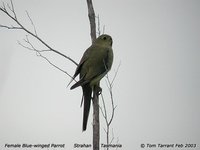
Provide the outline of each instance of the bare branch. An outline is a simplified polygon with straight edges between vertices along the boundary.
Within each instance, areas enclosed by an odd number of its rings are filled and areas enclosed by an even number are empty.
[[[91,36],[92,42],[96,39],[96,27],[95,18],[95,14],[93,6],[92,0],[87,0],[88,11],[88,15],[90,23],[91,34],[90,32]]]
[[[29,50],[34,51],[35,51],[35,50],[29,47],[24,45],[19,41],[17,41],[19,45]],[[52,50],[38,50],[36,51],[41,53],[44,52],[50,52]]]
[[[2,4],[4,6],[0,7],[0,10],[2,10],[6,11],[5,3],[3,1]]]
[[[33,45],[29,40],[28,36],[25,37],[27,38],[23,40],[31,47],[29,47],[24,45],[18,41],[18,44],[23,47],[29,50],[37,52],[36,53],[36,55],[44,59],[51,65],[57,69],[68,75],[70,78],[73,78],[70,74],[59,67],[51,62],[48,58],[42,55],[42,52],[52,51],[50,50],[40,50],[36,49]]]
[[[48,59],[44,56],[40,54],[42,53],[39,52],[40,55],[39,56],[43,58],[51,65],[57,69],[68,75],[70,78],[73,78],[70,74],[59,67],[54,64]]]
[[[21,27],[11,26],[10,27],[5,25],[1,25],[0,23],[0,27],[6,28],[9,29],[23,29]]]
[[[11,1],[11,6],[8,4],[7,4],[9,9],[10,9],[13,14],[13,15],[8,12],[6,8],[4,2],[3,5],[0,9],[0,11],[2,11],[4,13],[20,27],[11,27],[3,25],[0,26],[1,27],[3,27],[9,29],[21,29],[23,30],[30,35],[35,38],[39,41],[50,50],[53,52],[58,54],[64,57],[69,60],[76,65],[78,65],[74,60],[60,52],[54,49],[45,42],[38,36],[32,20],[28,14],[27,14],[30,21],[31,21],[34,28],[34,33],[29,30],[18,21],[16,13],[14,7],[12,0]]]
[[[17,15],[16,15],[14,7],[13,2],[14,1],[10,0],[11,4],[11,8],[12,7],[11,9],[8,4],[7,4],[10,9],[13,13],[16,20],[17,20]]]

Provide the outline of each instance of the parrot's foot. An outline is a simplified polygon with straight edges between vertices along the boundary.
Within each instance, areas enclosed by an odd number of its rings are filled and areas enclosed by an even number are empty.
[[[94,91],[95,91],[94,95],[95,93],[98,97],[102,92],[102,88],[100,86],[96,86]]]
[[[95,92],[96,93],[93,93],[92,100],[94,103],[93,99],[94,101],[94,98],[98,96],[102,93],[102,88],[98,86],[97,85]],[[95,96],[95,95],[96,95],[97,96]]]
[[[98,86],[97,89],[97,93],[99,96],[102,92],[102,88]]]

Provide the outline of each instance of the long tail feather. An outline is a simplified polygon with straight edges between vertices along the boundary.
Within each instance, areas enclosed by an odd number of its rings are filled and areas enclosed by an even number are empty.
[[[84,105],[83,112],[83,123],[82,130],[85,131],[87,127],[87,123],[89,114],[91,101],[92,89],[89,85],[90,84],[84,84],[86,85],[82,86],[83,90]]]

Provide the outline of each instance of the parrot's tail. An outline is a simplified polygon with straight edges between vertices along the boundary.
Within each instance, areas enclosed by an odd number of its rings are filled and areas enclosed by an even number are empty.
[[[84,105],[83,114],[83,123],[82,130],[85,131],[87,127],[87,123],[89,114],[91,101],[92,89],[89,84],[84,84],[86,85],[82,86],[83,92]]]

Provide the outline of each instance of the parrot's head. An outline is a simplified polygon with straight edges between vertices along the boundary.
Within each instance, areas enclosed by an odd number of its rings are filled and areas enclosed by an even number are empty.
[[[107,46],[105,47],[109,46],[107,47],[112,47],[112,42],[113,44],[112,37],[111,36],[106,34],[104,34],[100,35],[95,41],[94,44],[98,44],[99,45],[100,44],[102,46]]]

